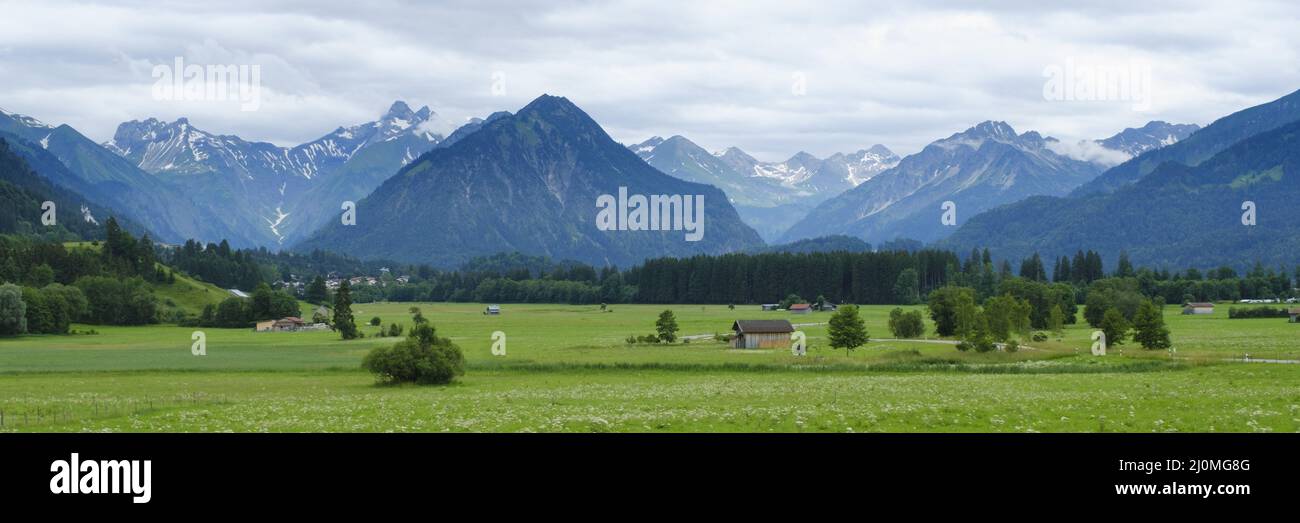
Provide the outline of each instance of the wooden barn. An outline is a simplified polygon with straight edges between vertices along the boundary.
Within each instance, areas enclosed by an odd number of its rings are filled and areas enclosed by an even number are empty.
[[[731,342],[732,348],[789,348],[791,341],[791,334],[795,331],[789,320],[736,320],[733,324],[732,330],[734,331]]]
[[[1288,311],[1289,319],[1289,323],[1300,323],[1300,308],[1293,308]]]
[[[306,327],[306,323],[300,318],[296,317],[287,317],[276,320],[265,320],[256,322],[255,329],[258,332],[288,332],[297,331]]]
[[[1182,313],[1186,315],[1197,314],[1213,314],[1215,305],[1213,303],[1203,302],[1192,302],[1184,305]]]
[[[806,303],[797,303],[789,306],[789,312],[793,314],[807,314],[811,312],[812,308],[810,304]]]

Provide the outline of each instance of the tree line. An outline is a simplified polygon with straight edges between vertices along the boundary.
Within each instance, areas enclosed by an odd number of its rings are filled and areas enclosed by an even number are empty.
[[[160,321],[160,305],[149,284],[174,281],[175,275],[158,264],[153,243],[146,234],[138,239],[120,227],[112,217],[105,222],[105,240],[92,242],[90,248],[80,247],[69,249],[62,243],[39,241],[26,236],[0,235],[0,278],[5,284],[0,292],[0,335],[31,333],[60,334],[67,333],[72,322],[123,325],[139,325]]]

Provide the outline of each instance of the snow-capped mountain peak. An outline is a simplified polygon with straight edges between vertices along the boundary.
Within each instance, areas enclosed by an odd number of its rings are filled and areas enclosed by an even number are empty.
[[[1154,149],[1170,145],[1185,138],[1201,128],[1195,124],[1171,124],[1167,122],[1157,120],[1149,122],[1140,128],[1127,128],[1113,136],[1097,141],[1101,146],[1115,150],[1122,151],[1132,157]]]
[[[654,136],[644,141],[629,148],[634,152],[639,155],[652,152],[655,147],[657,147],[665,141],[662,137]]]
[[[55,128],[35,118],[25,115],[9,112],[2,108],[0,108],[0,114],[8,117],[14,120],[18,123],[26,127],[52,129]]]
[[[842,178],[854,187],[870,179],[876,175],[898,164],[900,158],[888,148],[880,144],[876,144],[867,149],[862,149],[850,154],[838,153],[826,159],[823,169],[830,169],[832,165],[843,167]]]
[[[282,147],[266,142],[251,142],[237,136],[210,133],[194,126],[187,118],[181,117],[169,123],[153,118],[121,123],[112,139],[103,146],[163,180],[184,187],[199,199],[218,198],[220,194],[237,195],[234,202],[227,201],[222,204],[240,215],[261,218],[251,221],[275,242],[284,242],[287,235],[305,233],[303,228],[316,226],[314,215],[304,217],[303,206],[311,206],[317,189],[326,185],[327,201],[362,197],[352,189],[369,187],[375,177],[389,175],[442,141],[444,132],[433,130],[447,126],[428,106],[415,110],[401,100],[393,103],[379,119],[356,125],[339,127],[318,139],[292,147]],[[372,147],[376,152],[359,162],[368,166],[364,179],[325,183],[316,179],[341,170],[352,158]],[[346,197],[337,197],[329,191],[336,191]]]

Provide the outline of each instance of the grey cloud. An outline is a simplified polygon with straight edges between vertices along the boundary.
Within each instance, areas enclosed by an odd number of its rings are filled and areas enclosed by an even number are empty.
[[[882,143],[904,155],[986,119],[1006,120],[1020,131],[1035,130],[1068,141],[1103,137],[1153,119],[1202,124],[1233,111],[1280,96],[1300,87],[1296,9],[1287,2],[1079,2],[1043,8],[1039,2],[1012,1],[975,4],[944,2],[582,2],[452,1],[436,2],[235,2],[127,2],[56,5],[34,2],[6,2],[0,22],[0,106],[53,122],[70,124],[101,141],[124,119],[187,117],[204,130],[285,145],[313,139],[337,127],[373,119],[395,99],[430,107],[450,122],[518,108],[543,92],[567,96],[592,114],[621,142],[638,142],[649,136],[681,134],[714,151],[736,145],[766,160],[783,159],[802,149],[820,156]],[[149,66],[178,57],[191,61],[245,61],[262,65],[264,94],[259,112],[240,112],[235,104],[159,102],[149,97]],[[1139,60],[1152,64],[1156,102],[1150,111],[1133,111],[1127,102],[1050,102],[1042,99],[1043,67],[1071,59],[1104,66]],[[807,77],[806,95],[791,93],[793,73]],[[493,73],[505,74],[506,93],[494,96]]]

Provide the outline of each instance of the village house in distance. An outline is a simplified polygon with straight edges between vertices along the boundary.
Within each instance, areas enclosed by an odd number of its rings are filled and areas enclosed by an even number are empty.
[[[787,320],[782,319],[778,320],[735,320],[732,329],[734,333],[731,340],[731,347],[751,349],[760,348],[781,348],[788,347],[791,342],[791,335],[794,331],[792,324]]]
[[[286,332],[305,331],[324,330],[328,328],[327,324],[321,323],[309,324],[300,318],[296,317],[287,317],[275,320],[265,320],[256,322],[255,327],[255,332]]]

